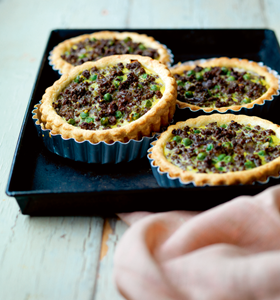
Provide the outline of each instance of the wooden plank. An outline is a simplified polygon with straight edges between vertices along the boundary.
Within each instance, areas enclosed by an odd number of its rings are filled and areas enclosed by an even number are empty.
[[[11,233],[5,240],[4,248],[1,244],[1,254],[0,259],[1,263],[0,282],[0,299],[10,300],[19,299],[34,299],[38,300],[45,299],[92,299],[99,260],[103,223],[103,218],[61,217],[48,217],[44,218],[38,217],[25,217],[21,215],[17,215],[15,222],[12,227],[8,228]]]
[[[115,287],[112,276],[113,270],[113,262],[115,249],[121,237],[124,233],[128,226],[118,218],[111,218],[106,220],[104,226],[100,259],[94,297],[93,300],[123,300],[124,298],[120,295]]]

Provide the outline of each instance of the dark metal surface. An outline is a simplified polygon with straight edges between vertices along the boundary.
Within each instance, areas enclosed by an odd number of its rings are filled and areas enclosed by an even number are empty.
[[[42,142],[38,137],[36,130],[31,118],[32,107],[39,102],[46,88],[60,77],[49,65],[47,58],[54,46],[65,39],[85,33],[89,33],[97,30],[56,30],[51,33],[41,64],[28,106],[15,152],[6,191],[7,195],[16,198],[23,214],[36,215],[93,215],[100,214],[107,215],[116,212],[139,210],[162,211],[176,209],[203,210],[224,202],[241,194],[253,195],[280,181],[273,179],[267,184],[262,185],[242,186],[171,188],[165,189],[158,186],[146,158],[132,162],[115,165],[105,165],[81,163],[62,158],[46,150]],[[273,31],[269,30],[134,30],[133,31],[150,35],[171,49],[174,56],[174,63],[197,59],[223,56],[245,58],[256,61],[261,61],[276,71],[280,72],[280,52],[278,43]],[[276,112],[279,108],[279,102],[267,118],[275,123],[280,123]]]

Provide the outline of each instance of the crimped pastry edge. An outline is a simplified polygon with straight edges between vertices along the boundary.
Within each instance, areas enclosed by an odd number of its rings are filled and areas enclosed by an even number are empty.
[[[125,142],[131,139],[138,140],[144,136],[148,136],[153,132],[158,132],[162,126],[167,126],[172,119],[175,111],[177,94],[175,81],[167,67],[163,64],[150,58],[136,55],[116,55],[106,57],[94,62],[88,62],[76,67],[69,73],[65,74],[50,87],[46,89],[46,93],[43,95],[42,104],[39,108],[41,115],[42,126],[47,129],[51,129],[52,134],[61,134],[63,138],[73,138],[79,142],[87,140],[94,144],[103,141],[110,144],[116,141]],[[87,130],[75,127],[69,124],[58,115],[52,106],[52,102],[67,85],[79,74],[84,70],[91,69],[94,65],[98,68],[116,64],[120,62],[125,63],[129,63],[133,60],[137,60],[146,68],[155,72],[163,81],[165,85],[165,90],[162,97],[156,105],[149,111],[137,120],[121,127],[107,130]]]
[[[237,112],[244,108],[248,109],[252,109],[256,105],[261,105],[265,104],[265,101],[273,100],[273,96],[279,95],[280,85],[280,77],[277,72],[262,64],[264,63],[259,63],[245,59],[222,57],[219,58],[203,59],[192,62],[187,62],[173,66],[170,70],[173,76],[175,74],[180,74],[184,71],[194,69],[196,65],[203,67],[212,67],[216,66],[221,67],[223,66],[228,67],[235,67],[245,69],[243,70],[253,71],[260,75],[265,76],[266,80],[270,85],[270,86],[266,93],[257,99],[248,104],[231,106],[218,108],[208,107],[202,107],[195,105],[185,103],[177,99],[177,106],[181,109],[188,108],[194,112],[201,110],[207,113],[217,112],[224,113],[230,113],[230,111]]]
[[[127,37],[131,37],[133,41],[142,43],[148,46],[158,50],[160,57],[159,62],[160,62],[169,66],[172,62],[172,58],[173,56],[170,50],[164,45],[155,40],[153,37],[148,36],[145,34],[139,34],[135,32],[126,32],[104,31],[101,31],[90,34],[85,34],[72,38],[66,40],[60,43],[50,52],[49,61],[55,70],[57,70],[62,74],[69,72],[75,67],[61,58],[61,54],[68,50],[73,45],[86,39],[86,38],[109,39],[115,38],[120,40]]]
[[[277,137],[280,138],[280,126],[269,121],[258,117],[251,117],[244,115],[222,114],[213,114],[208,116],[202,116],[184,121],[168,127],[166,131],[162,133],[158,140],[152,143],[153,147],[148,150],[148,158],[152,160],[151,164],[158,167],[158,171],[167,173],[170,178],[174,179],[178,178],[184,184],[188,184],[192,183],[196,186],[215,185],[228,185],[251,184],[257,181],[262,182],[266,182],[269,177],[279,177],[280,171],[280,157],[277,158],[266,164],[256,168],[249,170],[234,172],[230,172],[222,174],[214,174],[196,173],[188,171],[184,171],[171,163],[166,159],[163,153],[163,147],[170,137],[173,129],[183,128],[187,125],[193,127],[198,127],[213,122],[224,123],[228,123],[233,120],[243,124],[249,124],[253,126],[259,125],[265,129],[271,129],[275,131]]]

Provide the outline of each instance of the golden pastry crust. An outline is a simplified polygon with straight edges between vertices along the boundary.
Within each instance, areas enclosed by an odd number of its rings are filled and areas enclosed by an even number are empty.
[[[39,116],[43,127],[50,130],[54,134],[61,134],[63,138],[74,138],[77,142],[87,140],[93,143],[97,143],[103,141],[110,144],[116,141],[125,142],[131,139],[139,140],[144,136],[149,136],[153,132],[158,132],[161,126],[166,126],[172,119],[175,111],[177,94],[176,89],[176,83],[170,72],[166,66],[151,58],[135,55],[116,55],[106,57],[94,62],[88,62],[76,67],[69,73],[64,75],[50,87],[46,89],[46,92],[42,99],[42,103],[39,108],[40,114]],[[87,130],[76,127],[69,124],[57,114],[52,104],[57,98],[62,90],[68,86],[77,76],[85,70],[89,70],[93,67],[102,68],[120,63],[121,62],[125,64],[130,63],[134,60],[140,61],[141,65],[157,74],[163,82],[165,86],[165,90],[160,100],[144,115],[135,121],[121,127],[114,128],[107,130]]]
[[[145,34],[140,34],[132,32],[117,32],[105,31],[96,32],[91,34],[86,34],[66,40],[58,44],[53,50],[50,56],[50,62],[54,67],[54,68],[58,70],[63,74],[68,72],[75,67],[69,63],[62,58],[61,59],[61,55],[71,48],[74,45],[88,38],[105,39],[113,39],[113,38],[121,40],[125,39],[126,37],[130,37],[133,41],[138,43],[142,43],[146,46],[153,48],[157,50],[160,56],[158,61],[167,65],[171,60],[169,53],[165,46],[156,41],[153,37],[150,37]]]
[[[223,113],[230,109],[230,110],[237,111],[244,107],[250,109],[256,104],[263,104],[265,100],[271,100],[274,98],[272,96],[277,94],[277,91],[279,88],[278,78],[271,74],[265,66],[261,66],[255,62],[251,62],[246,59],[230,58],[224,57],[207,60],[207,61],[198,65],[204,68],[209,67],[226,67],[239,68],[243,69],[247,71],[252,71],[256,73],[261,76],[264,76],[269,85],[268,90],[262,96],[255,100],[250,103],[242,105],[236,105],[218,108],[216,107],[202,107],[195,105],[190,104],[177,100],[177,104],[180,108],[184,108],[189,107],[193,111],[202,110],[202,109],[206,112],[211,112],[215,110],[219,112]],[[181,74],[185,71],[194,69],[196,65],[186,65],[182,64],[174,67],[170,69],[172,74]]]
[[[280,166],[280,157],[277,158],[261,166],[249,170],[216,174],[195,173],[190,171],[185,171],[174,165],[165,158],[164,153],[164,147],[172,135],[172,129],[183,129],[186,125],[192,127],[199,127],[216,121],[219,124],[225,124],[229,123],[233,120],[241,124],[246,125],[256,126],[258,125],[265,129],[272,129],[276,134],[277,138],[280,138],[280,126],[276,125],[269,121],[256,117],[249,117],[244,115],[222,114],[214,114],[209,116],[201,116],[197,118],[187,120],[168,127],[167,131],[163,132],[157,141],[153,142],[154,147],[149,150],[150,152],[149,157],[154,160],[154,165],[159,167],[161,172],[168,172],[170,177],[179,177],[183,183],[193,183],[197,186],[210,185],[227,185],[250,184],[256,181],[266,181],[269,176],[279,176]]]

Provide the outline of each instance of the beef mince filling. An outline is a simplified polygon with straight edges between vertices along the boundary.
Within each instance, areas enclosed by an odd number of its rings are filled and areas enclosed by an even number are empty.
[[[85,70],[70,83],[52,104],[58,115],[65,119],[70,124],[83,129],[96,130],[103,130],[123,126],[138,119],[151,109],[160,99],[164,90],[164,85],[159,76],[142,67],[138,61],[134,61],[124,66],[122,63],[101,69],[94,67],[90,70]]]
[[[176,74],[174,76],[177,82],[177,86],[178,100],[194,105],[202,107],[216,107],[216,108],[247,104],[262,96],[267,90],[269,86],[264,77],[250,71],[245,72],[244,70],[234,68],[219,67],[203,68],[197,65],[193,70],[185,71],[182,75]]]
[[[93,38],[82,41],[74,45],[60,57],[69,63],[74,66],[80,65],[88,61],[94,61],[106,56],[121,54],[136,54],[144,56],[148,56],[154,59],[159,59],[159,54],[157,50],[152,48],[146,47],[144,44],[140,43],[133,42],[129,36],[123,40],[113,39],[98,39]]]
[[[231,123],[218,125],[216,122],[198,128],[186,126],[184,129],[173,129],[172,136],[165,146],[164,153],[168,161],[184,170],[200,173],[225,173],[233,171],[240,171],[254,168],[263,165],[280,156],[280,139],[276,137],[275,132],[270,129],[266,130],[257,125],[253,128],[249,125],[243,125],[231,120]]]

